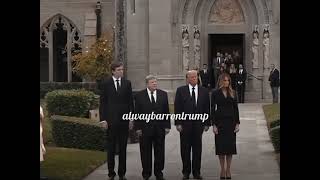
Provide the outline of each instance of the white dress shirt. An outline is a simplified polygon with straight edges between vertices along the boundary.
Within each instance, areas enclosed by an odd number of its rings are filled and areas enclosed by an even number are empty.
[[[195,99],[197,105],[198,95],[198,85],[196,85],[195,87],[194,85]],[[189,84],[189,89],[190,95],[192,98],[192,88],[193,88],[191,84]]]
[[[152,102],[151,96],[151,92],[147,87],[148,97],[149,95],[150,102]],[[153,96],[156,103],[157,95],[156,97],[157,92],[156,89],[153,93]]]
[[[114,83],[116,91],[117,89],[117,81],[115,80],[119,80],[119,87],[121,87],[121,78],[117,79],[113,76],[112,76]]]

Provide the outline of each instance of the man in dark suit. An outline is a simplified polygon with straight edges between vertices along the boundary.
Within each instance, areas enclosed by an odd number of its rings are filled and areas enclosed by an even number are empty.
[[[271,70],[269,78],[271,88],[272,92],[273,99],[273,103],[278,103],[278,90],[280,86],[280,74],[278,70],[276,69],[274,64],[271,64]]]
[[[213,73],[212,73],[213,75],[213,79],[212,77],[210,84],[211,82],[211,87],[214,88],[215,88],[215,85],[218,79],[220,68],[221,66],[224,62],[223,54],[219,52],[217,52],[216,56],[213,61],[213,69],[212,67]]]
[[[108,172],[109,179],[113,180],[116,175],[114,170],[115,162],[115,153],[116,145],[119,144],[119,159],[118,174],[120,180],[126,180],[125,174],[126,172],[126,154],[129,125],[131,129],[132,127],[133,123],[122,119],[122,115],[133,111],[133,102],[131,82],[123,78],[123,64],[120,62],[115,62],[111,64],[112,77],[105,81],[102,87],[102,91],[100,97],[100,120],[103,127],[107,128],[107,140],[108,146],[107,151]]]
[[[202,121],[200,119],[196,120],[190,120],[190,117],[185,120],[176,119],[175,124],[177,129],[180,133],[180,145],[181,155],[183,166],[183,179],[189,179],[189,176],[192,170],[192,172],[194,179],[202,179],[202,176],[200,174],[201,163],[202,143],[202,135],[203,131],[208,131],[210,124],[210,120]],[[205,88],[197,85],[197,72],[193,70],[187,72],[187,77],[188,85],[182,86],[177,88],[174,105],[175,115],[184,113],[187,114],[209,114],[210,110],[209,95],[209,91]],[[191,156],[191,147],[192,149],[192,159]]]
[[[171,127],[170,118],[160,119],[162,120],[150,119],[140,119],[135,122],[135,128],[140,140],[140,152],[143,171],[142,172],[143,179],[148,180],[152,173],[152,145],[154,150],[154,175],[156,176],[156,180],[164,180],[162,172],[164,168],[165,146],[165,135],[169,133]],[[148,75],[146,78],[147,88],[137,93],[135,97],[135,114],[142,114],[151,115],[153,112],[155,115],[160,114],[170,114],[169,110],[168,97],[166,92],[157,88],[157,81],[156,77],[152,75]]]
[[[207,68],[207,64],[203,64],[203,68],[200,72],[200,76],[202,81],[202,86],[208,88],[210,85],[210,80],[209,82],[210,77],[210,73],[208,69]]]
[[[244,69],[242,64],[239,64],[239,69],[237,73],[236,80],[238,98],[238,102],[240,103],[244,103],[244,99],[245,89],[247,74],[246,70]]]

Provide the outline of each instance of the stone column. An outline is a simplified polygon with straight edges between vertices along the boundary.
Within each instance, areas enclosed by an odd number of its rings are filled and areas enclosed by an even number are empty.
[[[124,63],[126,68],[127,61],[126,52],[127,45],[126,36],[126,29],[127,25],[126,24],[127,18],[126,13],[127,5],[127,1],[125,0],[116,0],[115,3],[115,9],[116,14],[115,19],[116,17],[115,23],[116,21],[115,36],[115,59],[116,61],[120,61]]]

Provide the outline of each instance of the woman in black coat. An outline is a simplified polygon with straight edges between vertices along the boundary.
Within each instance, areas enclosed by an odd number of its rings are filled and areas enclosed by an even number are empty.
[[[231,174],[230,170],[232,155],[237,154],[236,145],[236,134],[239,130],[239,125],[240,123],[239,118],[239,114],[236,96],[236,92],[232,89],[230,81],[231,81],[230,74],[224,73],[219,76],[218,83],[218,88],[212,93],[211,98],[211,104],[213,131],[215,135],[215,147],[216,153],[219,157],[221,169],[220,174],[220,179],[231,179]],[[225,161],[227,165],[225,169]]]

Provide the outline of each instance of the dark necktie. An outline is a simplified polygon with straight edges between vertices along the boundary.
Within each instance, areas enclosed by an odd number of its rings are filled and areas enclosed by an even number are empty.
[[[120,87],[119,80],[116,80],[116,91],[118,92]]]
[[[195,89],[196,88],[192,87],[192,101],[194,109],[196,108],[196,102],[195,93]]]
[[[155,100],[153,95],[154,93],[154,91],[151,91],[151,101],[152,105],[155,105]]]

